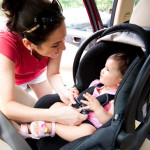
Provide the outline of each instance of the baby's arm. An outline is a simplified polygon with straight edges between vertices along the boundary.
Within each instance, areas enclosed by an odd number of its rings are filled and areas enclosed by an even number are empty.
[[[113,117],[114,109],[114,102],[112,99],[111,104],[109,111],[107,112],[99,102],[99,101],[90,94],[89,93],[85,93],[87,94],[84,94],[84,97],[88,100],[86,101],[82,100],[81,102],[87,105],[88,106],[81,108],[84,109],[89,109],[93,111],[94,111],[94,112],[97,117],[97,118],[99,121],[100,122],[103,124],[104,124]]]
[[[95,111],[94,111],[99,121],[103,124],[104,124],[112,118],[114,113],[114,99],[113,101],[112,99],[111,104],[109,111],[106,111],[101,105],[100,109],[98,109]]]

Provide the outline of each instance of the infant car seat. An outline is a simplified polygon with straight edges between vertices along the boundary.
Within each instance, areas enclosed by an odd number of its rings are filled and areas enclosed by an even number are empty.
[[[119,52],[128,52],[133,60],[127,71],[124,76],[115,96],[114,101],[115,101],[114,114],[113,118],[101,127],[93,134],[76,140],[62,147],[60,150],[120,150],[138,150],[141,146],[150,133],[150,117],[149,119],[150,111],[150,58],[149,54],[150,50],[149,32],[140,27],[136,25],[126,23],[122,23],[113,27],[99,31],[95,33],[89,38],[85,41],[78,51],[74,61],[73,73],[75,85],[79,90],[81,92],[88,87],[91,81],[99,77],[100,71],[103,67],[108,57],[112,54]],[[97,42],[83,57],[82,55],[87,44],[97,37]]]
[[[139,26],[131,24],[124,23],[112,27],[108,29],[104,29],[96,32],[90,37],[85,41],[78,51],[74,61],[73,72],[74,82],[74,86],[77,87],[80,92],[84,91],[94,79],[99,78],[100,71],[104,66],[107,59],[110,55],[119,52],[129,52],[133,61],[123,78],[123,79],[118,89],[114,99],[115,103],[115,107],[114,114],[113,118],[101,127],[97,129],[95,133],[89,136],[85,136],[67,144],[66,145],[62,144],[60,150],[120,150],[135,150],[139,149],[144,141],[148,136],[150,132],[149,105],[150,95],[149,97],[150,89],[149,85],[150,79],[150,55],[149,57],[150,50],[149,31],[145,30]],[[0,124],[0,136],[15,150],[29,150],[31,149],[27,143],[16,130],[6,130],[11,126],[13,128],[5,117],[1,113]],[[49,139],[47,140],[41,139],[38,141],[38,150],[42,150],[51,149],[51,144],[58,144],[57,140]],[[90,41],[97,39],[97,43],[88,51],[83,55],[84,50]],[[28,143],[33,146],[37,141],[31,139]],[[40,149],[40,140],[44,143]],[[143,105],[146,110],[147,111],[143,112]]]

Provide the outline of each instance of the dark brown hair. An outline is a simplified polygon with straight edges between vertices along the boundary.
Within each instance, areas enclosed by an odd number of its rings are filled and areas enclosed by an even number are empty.
[[[124,52],[119,52],[121,53],[117,53],[110,56],[109,57],[108,59],[112,59],[118,61],[119,63],[119,69],[122,75],[124,75],[126,71],[131,63],[131,60],[129,54]]]
[[[6,15],[8,19],[7,24],[6,24],[10,32],[14,34],[18,34],[22,36],[22,37],[26,37],[29,41],[37,45],[39,45],[46,40],[49,35],[61,25],[64,20],[64,16],[62,14],[62,9],[60,4],[57,0],[53,0],[51,3],[49,0],[3,0],[2,4],[2,8]],[[30,30],[33,29],[35,30]]]

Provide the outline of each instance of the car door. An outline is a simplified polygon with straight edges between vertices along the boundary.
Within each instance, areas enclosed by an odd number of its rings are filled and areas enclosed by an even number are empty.
[[[60,2],[63,8],[63,13],[65,17],[65,19],[67,30],[66,42],[78,47],[84,42],[84,40],[88,38],[92,33],[105,27],[109,27],[110,25],[111,12],[112,10],[113,4],[113,0],[109,0],[109,3],[105,3],[101,0],[102,1],[96,0],[82,0],[84,1],[78,0],[71,1],[69,0],[60,0]],[[101,5],[98,4],[102,4],[102,8]]]

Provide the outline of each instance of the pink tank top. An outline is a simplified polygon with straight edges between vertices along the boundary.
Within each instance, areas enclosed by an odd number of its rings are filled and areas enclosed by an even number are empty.
[[[102,127],[102,125],[97,118],[94,112],[92,111],[93,112],[89,112],[87,120],[88,120],[97,128],[99,128],[101,125]],[[100,92],[99,92],[103,87],[104,89],[104,86],[100,88],[95,88],[93,94],[94,97],[96,97],[100,95]],[[111,104],[111,100],[109,103],[104,106],[104,109],[107,111],[109,111]],[[117,90],[118,89],[115,89],[107,91],[108,95],[109,94],[115,95],[115,94]]]

